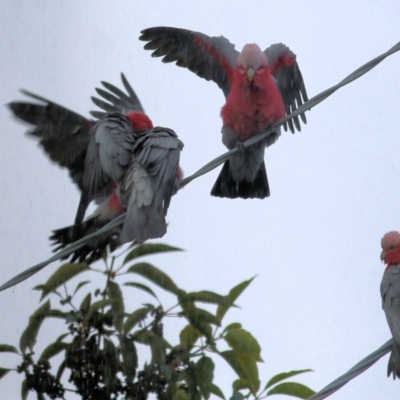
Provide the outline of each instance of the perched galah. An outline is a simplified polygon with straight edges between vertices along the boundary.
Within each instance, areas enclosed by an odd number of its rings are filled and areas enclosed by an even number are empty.
[[[382,250],[381,255],[381,259],[386,265],[380,289],[382,298],[382,307],[385,313],[387,321],[393,337],[394,342],[389,360],[387,373],[389,377],[392,373],[394,380],[396,377],[400,378],[400,233],[396,231],[392,231],[385,234],[381,241]]]
[[[165,219],[172,195],[176,192],[179,186],[179,159],[183,144],[177,137],[174,131],[167,128],[154,127],[151,121],[145,114],[138,112],[108,114],[105,118],[97,123],[91,130],[91,138],[85,162],[85,169],[83,177],[82,204],[88,204],[111,183],[117,183],[117,194],[122,206],[128,210],[119,238],[120,244],[132,241],[142,242],[150,238],[160,238],[166,233],[166,223]]]
[[[17,118],[34,126],[34,129],[27,132],[28,136],[40,138],[39,143],[54,162],[69,169],[71,177],[81,191],[84,189],[83,180],[86,156],[91,138],[90,131],[95,125],[97,121],[88,119],[42,97],[23,90],[23,93],[41,102],[41,104],[24,102],[13,102],[8,105]],[[117,183],[110,181],[101,192],[97,190],[94,199],[98,206],[92,215],[82,222],[88,203],[82,204],[82,199],[77,213],[75,225],[53,231],[51,238],[57,246],[56,251],[81,238],[97,230],[127,210],[121,203],[117,191],[118,187]],[[104,111],[92,111],[90,115],[101,120],[110,112],[137,111],[144,114],[144,110],[137,96],[123,74],[120,75],[127,94],[108,82],[101,82],[107,90],[96,88],[97,93],[105,100],[92,97],[93,102]],[[92,262],[100,258],[108,245],[112,252],[120,243],[119,236],[122,228],[117,228],[97,237],[73,254],[72,261],[76,260]]]
[[[211,192],[212,196],[234,198],[264,198],[270,195],[269,187],[264,160],[265,147],[274,143],[280,135],[280,128],[275,129],[266,139],[245,150],[241,143],[249,138],[266,130],[268,127],[293,111],[308,99],[302,76],[296,60],[296,55],[284,44],[273,44],[263,52],[257,44],[246,44],[240,54],[225,37],[210,37],[202,33],[170,27],[156,27],[143,30],[139,39],[148,42],[143,48],[154,51],[152,57],[163,57],[162,62],[175,62],[177,66],[187,68],[202,78],[214,81],[222,90],[227,100],[221,111],[223,123],[222,132],[222,140],[228,149],[238,147],[239,151],[226,162]],[[301,128],[298,116],[288,121],[289,128],[294,134],[294,125],[299,132]],[[303,112],[300,116],[305,124],[307,122]]]

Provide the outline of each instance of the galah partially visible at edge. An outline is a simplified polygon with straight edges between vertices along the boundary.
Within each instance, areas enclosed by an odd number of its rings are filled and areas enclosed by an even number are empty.
[[[69,171],[72,179],[82,192],[86,156],[90,140],[90,130],[96,124],[95,120],[88,119],[64,107],[35,94],[22,90],[26,95],[40,101],[42,104],[25,102],[11,102],[8,106],[17,118],[34,126],[34,129],[27,132],[28,136],[40,139],[39,143],[52,160],[62,167],[66,167]],[[50,238],[57,246],[54,251],[58,250],[79,239],[97,230],[125,211],[116,192],[118,185],[114,182],[104,186],[103,191],[97,193],[94,199],[98,206],[92,215],[82,222],[87,206],[80,205],[77,212],[76,223],[72,226],[56,230]],[[109,91],[96,87],[97,92],[103,99],[92,97],[92,101],[104,111],[92,111],[91,115],[97,119],[103,119],[109,112],[121,112],[128,110],[144,113],[144,110],[136,94],[122,73],[121,78],[127,94],[110,83],[102,82],[103,86]],[[100,258],[108,245],[112,252],[119,244],[120,226],[94,239],[72,255],[72,261],[78,260],[92,262]]]
[[[239,54],[234,45],[222,36],[218,37],[210,37],[202,33],[170,27],[156,27],[143,30],[139,39],[148,42],[143,48],[154,51],[152,57],[163,57],[162,62],[175,62],[177,66],[187,68],[202,78],[214,81],[222,90],[227,100],[221,111],[223,123],[222,132],[222,141],[229,150],[238,147],[239,151],[226,162],[211,192],[212,196],[232,198],[264,198],[270,195],[269,187],[264,160],[264,149],[277,141],[280,134],[280,128],[275,129],[266,139],[245,150],[241,143],[249,138],[266,130],[268,127],[293,111],[308,99],[301,72],[296,61],[296,56],[285,44],[273,44],[263,52],[257,44],[246,44]],[[299,132],[301,129],[298,116],[288,121],[289,128],[293,134],[295,126]],[[303,112],[300,116],[305,124],[306,118]],[[283,128],[288,129],[286,123]]]
[[[117,194],[123,207],[128,209],[119,239],[120,243],[124,243],[132,241],[142,242],[150,238],[160,238],[166,233],[166,223],[165,219],[172,195],[176,192],[179,186],[179,159],[183,144],[172,129],[157,127],[153,128],[152,122],[145,114],[138,112],[108,114],[91,129],[91,140],[86,157],[82,195],[83,203],[87,204],[106,188],[111,181],[117,184]]]
[[[382,299],[382,307],[385,313],[388,324],[394,341],[389,360],[387,372],[388,377],[393,373],[393,379],[400,378],[400,233],[396,231],[392,231],[385,234],[381,241],[382,250],[381,255],[381,260],[386,264],[386,268],[384,272],[380,288]]]

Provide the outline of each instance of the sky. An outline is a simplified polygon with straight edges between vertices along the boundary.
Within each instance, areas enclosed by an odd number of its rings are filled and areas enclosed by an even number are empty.
[[[259,365],[261,382],[280,372],[309,367],[315,371],[296,379],[318,391],[391,338],[381,306],[379,287],[384,267],[380,262],[380,239],[388,230],[400,230],[399,202],[400,186],[398,109],[400,89],[399,54],[394,54],[361,78],[343,88],[307,113],[308,123],[297,134],[283,133],[276,144],[267,149],[265,159],[272,196],[263,200],[232,200],[213,198],[209,194],[220,168],[190,183],[173,198],[168,213],[168,233],[159,241],[186,249],[184,253],[155,256],[148,260],[171,276],[178,285],[191,292],[205,289],[225,294],[239,282],[258,276],[238,301],[241,308],[230,311],[225,322],[239,322],[260,341],[264,363]],[[186,177],[226,150],[221,142],[220,110],[225,97],[215,83],[204,81],[189,71],[153,58],[138,39],[141,29],[156,26],[171,26],[185,28],[214,36],[224,35],[240,50],[244,44],[256,42],[263,48],[282,41],[296,53],[310,98],[333,85],[366,62],[388,50],[400,40],[400,3],[392,0],[372,1],[220,1],[100,1],[32,1],[3,0],[0,22],[0,104],[25,99],[18,89],[28,89],[86,116],[93,107],[90,98],[102,79],[121,87],[119,75],[123,70],[155,125],[173,128],[185,145],[180,161]],[[0,107],[1,140],[0,155],[0,199],[1,253],[0,284],[51,255],[48,237],[52,229],[72,224],[80,195],[65,171],[51,164],[34,141],[23,136],[27,127],[15,121],[6,107]],[[43,283],[59,264],[55,263],[16,287],[0,293],[0,342],[16,346],[32,312],[39,306],[39,293],[31,290],[36,284]],[[330,397],[334,399],[397,399],[400,382],[386,378],[387,356]],[[0,381],[0,391],[10,398],[19,398],[22,376],[12,373]],[[214,380],[229,397],[234,374],[225,364],[218,362]],[[45,325],[39,335],[38,350],[65,328],[59,322]],[[145,293],[125,292],[125,300],[134,307],[149,300]],[[14,367],[20,358],[0,354],[0,367]],[[174,304],[172,296],[164,295],[165,306]],[[170,330],[172,339],[180,332],[172,323]]]

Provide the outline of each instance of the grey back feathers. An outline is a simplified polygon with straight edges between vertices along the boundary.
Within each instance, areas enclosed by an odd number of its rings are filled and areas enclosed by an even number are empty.
[[[389,358],[388,369],[388,376],[393,373],[393,378],[400,377],[400,264],[389,268],[384,274],[381,284],[382,307],[385,313],[387,321],[393,337],[394,343],[391,354]]]
[[[177,172],[179,165],[179,158],[183,145],[171,129],[157,127],[148,131],[136,133],[129,118],[119,113],[114,113],[106,116],[104,120],[98,122],[91,132],[91,140],[88,151],[85,165],[83,197],[89,202],[110,182],[115,182],[118,186],[120,200],[123,206],[127,208],[127,213],[120,237],[120,243],[136,240],[140,243],[150,238],[157,238],[163,236],[166,231],[165,217],[173,194],[177,186]]]
[[[166,224],[165,219],[172,196],[176,192],[179,183],[177,175],[179,164],[180,152],[183,148],[183,144],[172,129],[157,127],[151,130],[138,135],[136,144],[133,149],[133,157],[126,177],[124,190],[129,197],[129,202],[125,221],[120,238],[121,243],[129,242],[134,239],[141,243],[149,238],[162,237],[166,232]]]

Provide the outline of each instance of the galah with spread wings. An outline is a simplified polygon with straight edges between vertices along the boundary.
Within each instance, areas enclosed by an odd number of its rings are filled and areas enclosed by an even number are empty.
[[[393,373],[393,379],[400,378],[400,233],[396,231],[392,231],[385,234],[381,241],[382,250],[381,255],[381,259],[386,265],[380,289],[382,298],[382,307],[385,313],[388,324],[394,341],[389,360],[387,373],[388,377]]]
[[[41,104],[24,102],[13,102],[8,105],[17,118],[34,126],[34,129],[27,132],[28,136],[39,138],[39,143],[54,162],[68,169],[72,179],[77,185],[81,192],[85,194],[83,180],[88,149],[91,139],[90,131],[96,125],[96,121],[88,119],[38,95],[22,90],[23,93],[41,102]],[[51,238],[57,246],[56,251],[81,238],[97,230],[126,211],[126,207],[121,204],[118,192],[118,184],[110,180],[107,184],[103,185],[101,191],[97,190],[93,198],[98,206],[92,215],[83,221],[88,203],[82,195],[74,225],[54,231]],[[110,113],[115,112],[136,111],[143,115],[144,110],[136,94],[123,74],[121,74],[122,82],[128,94],[107,82],[101,82],[107,90],[96,88],[97,93],[104,99],[92,97],[93,102],[104,111],[92,111],[91,115],[97,119],[102,120]],[[73,254],[72,260],[93,262],[102,256],[105,248],[109,246],[112,252],[120,243],[121,228],[119,227],[94,239]],[[181,172],[178,168],[178,177]]]
[[[155,127],[145,114],[138,112],[108,114],[105,118],[97,123],[91,130],[91,139],[86,156],[81,204],[88,204],[111,183],[115,183],[117,187],[116,193],[122,206],[128,210],[125,219],[119,239],[120,243],[124,243],[132,241],[142,242],[150,238],[160,238],[166,233],[166,223],[165,219],[172,195],[176,192],[179,186],[179,159],[183,144],[177,137],[174,131],[167,128]]]
[[[214,81],[222,90],[227,100],[220,113],[223,121],[222,134],[222,141],[229,150],[238,147],[239,151],[226,162],[211,192],[212,196],[232,198],[264,198],[270,195],[269,187],[264,160],[265,148],[274,143],[280,135],[280,128],[275,129],[266,139],[246,149],[240,144],[251,137],[266,130],[269,126],[292,112],[308,99],[301,72],[296,61],[296,56],[285,44],[273,44],[263,52],[257,44],[246,44],[239,54],[234,45],[222,36],[218,37],[210,37],[205,34],[188,30],[168,27],[156,27],[143,30],[139,39],[148,42],[143,48],[154,51],[152,57],[163,57],[162,62],[175,62],[177,66],[187,68],[202,78]],[[301,129],[298,116],[288,121],[289,128],[293,134],[295,126],[299,132]],[[306,118],[303,112],[300,116],[305,124]],[[288,129],[286,123],[283,128]]]

